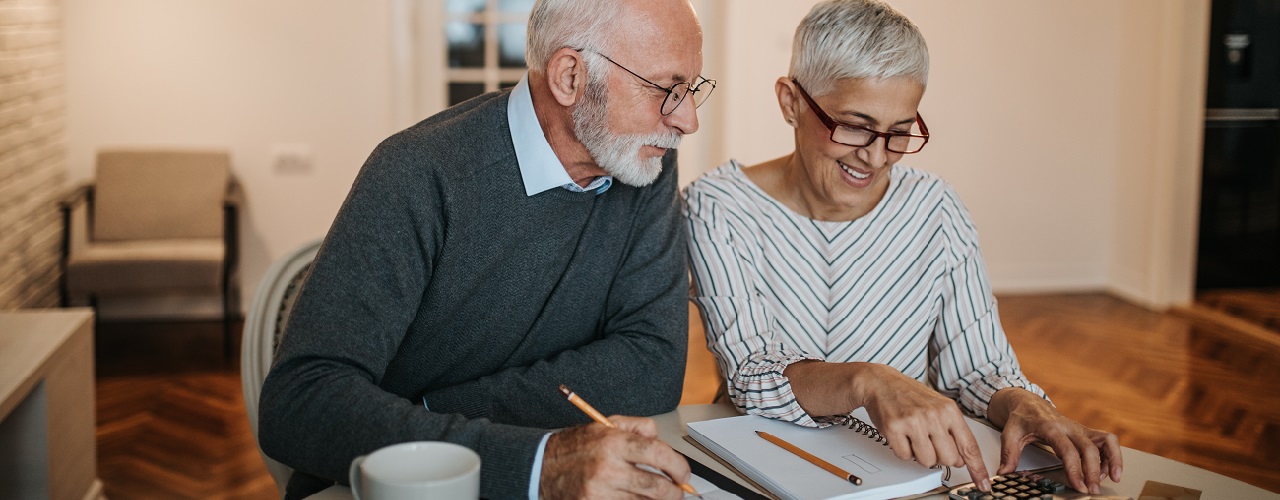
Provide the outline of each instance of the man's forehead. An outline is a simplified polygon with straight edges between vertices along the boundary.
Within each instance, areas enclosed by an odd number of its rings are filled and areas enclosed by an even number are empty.
[[[661,0],[625,9],[609,36],[618,44],[627,44],[656,49],[662,51],[692,47],[695,52],[701,52],[702,29],[692,10],[684,0],[676,0],[676,4],[684,4],[686,8],[655,8],[657,4],[668,3]]]
[[[659,40],[649,44],[619,40],[620,43],[615,43],[617,58],[626,58],[627,62],[618,61],[630,66],[634,64],[636,72],[643,71],[646,78],[666,80],[672,83],[690,81],[700,75],[703,63],[700,37],[696,36],[686,44],[670,39]]]
[[[658,83],[669,84],[684,82],[691,82],[700,76],[702,68],[702,60],[700,51],[677,53],[669,51],[642,50],[633,52],[626,58],[635,60],[634,64],[627,66],[645,77]]]
[[[609,33],[609,56],[615,60],[656,83],[670,84],[694,80],[701,71],[702,59],[701,49],[702,39],[701,28],[688,0],[625,0],[620,5],[621,11],[613,28]]]

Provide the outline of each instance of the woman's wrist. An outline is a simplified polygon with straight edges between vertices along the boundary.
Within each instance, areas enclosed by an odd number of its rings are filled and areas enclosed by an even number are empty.
[[[875,378],[869,373],[876,365],[868,363],[832,363],[814,360],[805,360],[790,364],[784,371],[784,375],[788,378],[795,398],[802,408],[812,416],[822,416],[844,414],[864,405],[869,398],[866,389],[877,385],[869,379]]]
[[[1013,414],[1020,410],[1038,412],[1053,408],[1048,402],[1036,394],[1019,387],[1008,387],[998,391],[992,395],[987,411],[987,418],[996,426],[1002,428],[1006,425]],[[1046,408],[1035,408],[1041,404]]]

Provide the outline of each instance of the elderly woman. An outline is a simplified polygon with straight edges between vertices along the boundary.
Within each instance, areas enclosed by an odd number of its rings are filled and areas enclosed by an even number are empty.
[[[897,455],[924,464],[965,465],[984,490],[989,474],[960,411],[987,418],[1003,429],[1000,474],[1014,470],[1023,446],[1036,440],[1050,445],[1063,461],[1073,488],[1097,494],[1101,476],[1119,480],[1123,463],[1115,435],[1091,429],[1065,418],[1023,374],[1002,329],[988,283],[973,222],[954,190],[934,174],[896,164],[904,155],[921,151],[930,135],[918,108],[927,84],[928,56],[923,36],[905,16],[876,0],[829,0],[816,5],[796,30],[790,74],[774,84],[782,116],[794,131],[794,152],[750,167],[731,160],[692,184],[686,191],[686,212],[696,293],[711,347],[727,380],[730,397],[741,411],[818,427],[863,406]]]

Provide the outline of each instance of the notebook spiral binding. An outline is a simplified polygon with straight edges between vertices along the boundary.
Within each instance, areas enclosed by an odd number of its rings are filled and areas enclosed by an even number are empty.
[[[843,418],[849,429],[853,430],[880,443],[884,446],[889,446],[887,438],[879,433],[878,429],[858,418],[848,415],[844,415]],[[934,469],[941,468],[944,470],[943,481],[950,481],[952,474],[952,468],[948,466],[936,465]]]
[[[884,446],[889,445],[886,437],[880,434],[878,430],[873,426],[857,418],[850,416],[846,416],[848,423],[848,428],[855,431],[880,443]]]

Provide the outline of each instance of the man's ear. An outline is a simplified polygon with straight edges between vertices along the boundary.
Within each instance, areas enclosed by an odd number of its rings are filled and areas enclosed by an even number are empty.
[[[775,84],[775,91],[777,95],[778,102],[785,121],[790,125],[794,127],[799,113],[798,104],[799,96],[792,80],[787,77],[780,77]]]
[[[559,104],[566,107],[571,106],[577,102],[580,91],[584,91],[588,76],[581,52],[568,47],[564,47],[554,52],[548,62],[545,74],[550,91]]]

